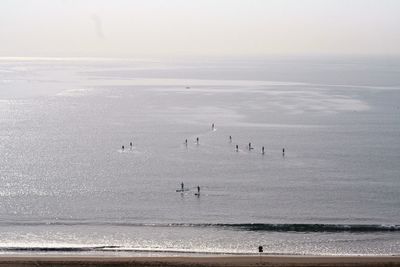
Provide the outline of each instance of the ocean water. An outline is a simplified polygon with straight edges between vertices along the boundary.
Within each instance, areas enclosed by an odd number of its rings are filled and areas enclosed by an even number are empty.
[[[272,58],[168,59],[161,60],[0,58],[0,254],[66,253],[71,254],[130,255],[255,254],[260,244],[268,254],[342,255],[400,255],[400,58],[310,58]],[[180,194],[181,181],[188,190]],[[200,195],[196,196],[198,186],[202,187]],[[247,149],[250,142],[254,150]]]

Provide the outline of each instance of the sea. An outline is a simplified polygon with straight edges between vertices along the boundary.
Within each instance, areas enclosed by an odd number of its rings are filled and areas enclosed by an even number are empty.
[[[258,247],[263,246],[264,255],[400,255],[400,57],[380,56],[265,56],[261,57],[143,58],[0,58],[0,255],[105,255],[109,256],[244,255],[258,255]]]

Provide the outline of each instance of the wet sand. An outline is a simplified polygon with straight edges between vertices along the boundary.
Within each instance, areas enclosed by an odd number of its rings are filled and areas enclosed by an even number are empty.
[[[0,266],[20,267],[33,266],[76,266],[80,267],[95,266],[185,266],[233,266],[237,267],[242,266],[292,266],[313,266],[317,267],[350,266],[400,266],[400,256],[261,256],[230,256],[208,257],[100,257],[60,256],[0,256]]]

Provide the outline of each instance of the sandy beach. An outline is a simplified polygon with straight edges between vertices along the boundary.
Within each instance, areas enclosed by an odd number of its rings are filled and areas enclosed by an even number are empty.
[[[2,256],[0,259],[0,266],[20,267],[25,266],[236,266],[312,266],[323,266],[325,267],[336,266],[400,266],[400,256],[262,256],[261,258],[257,256],[242,256],[198,257],[104,257],[50,256]]]

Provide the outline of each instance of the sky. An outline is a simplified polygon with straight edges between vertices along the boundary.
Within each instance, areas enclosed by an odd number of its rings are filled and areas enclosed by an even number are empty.
[[[140,0],[0,0],[0,57],[137,57],[160,56],[251,56],[290,54],[343,55],[400,55],[400,0]]]

